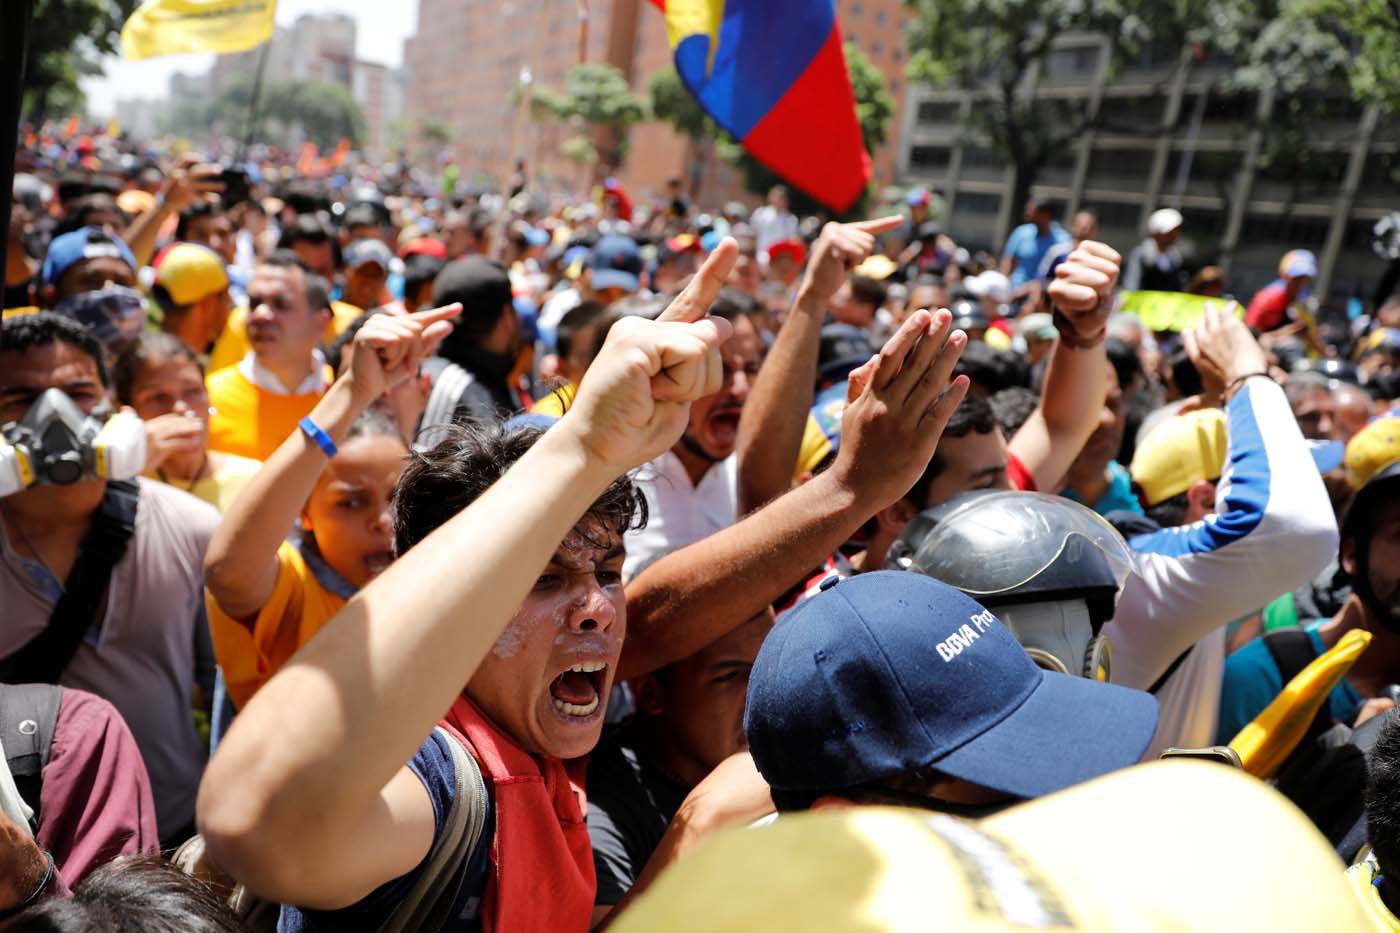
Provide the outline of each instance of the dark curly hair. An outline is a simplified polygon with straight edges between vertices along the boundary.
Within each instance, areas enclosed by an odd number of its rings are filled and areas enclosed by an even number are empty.
[[[542,436],[546,428],[538,426],[507,427],[502,425],[458,424],[432,428],[426,433],[433,446],[413,451],[396,487],[393,504],[396,554],[403,554],[482,495]],[[596,523],[614,534],[645,526],[647,519],[646,501],[628,474],[615,480],[593,504],[579,522],[579,533],[588,539],[588,528]]]

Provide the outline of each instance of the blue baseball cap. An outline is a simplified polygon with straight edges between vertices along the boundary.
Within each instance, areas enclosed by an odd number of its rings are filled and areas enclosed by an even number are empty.
[[[591,271],[591,286],[595,289],[618,287],[632,293],[639,291],[642,260],[637,243],[629,237],[610,233],[600,238],[590,252],[588,266]]]
[[[65,272],[80,261],[101,257],[113,257],[123,260],[135,273],[140,267],[128,245],[118,237],[111,236],[98,227],[85,227],[54,238],[51,242],[41,269],[41,278],[44,285],[56,285]]]
[[[1039,797],[1139,762],[1155,732],[1159,713],[1156,699],[1148,693],[1038,668],[1009,630],[988,610],[954,588],[921,574],[883,571],[824,581],[822,591],[785,615],[764,641],[751,672],[744,722],[750,749],[760,773],[772,787],[785,790],[835,791],[927,768],[1020,798]]]

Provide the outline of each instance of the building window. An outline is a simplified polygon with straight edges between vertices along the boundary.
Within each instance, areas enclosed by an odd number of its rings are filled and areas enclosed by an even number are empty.
[[[917,172],[926,174],[941,173],[946,171],[951,159],[951,148],[947,146],[931,145],[926,144],[913,146],[910,151],[910,167]]]
[[[1047,57],[1045,65],[1047,77],[1054,79],[1083,78],[1092,74],[1097,66],[1098,58],[1098,47],[1085,45],[1054,48]]]
[[[989,215],[995,214],[1000,209],[1001,195],[978,192],[959,192],[956,201],[956,212],[960,214]]]
[[[919,104],[916,120],[918,124],[938,125],[943,124],[956,124],[959,119],[960,103],[956,101],[924,101]]]

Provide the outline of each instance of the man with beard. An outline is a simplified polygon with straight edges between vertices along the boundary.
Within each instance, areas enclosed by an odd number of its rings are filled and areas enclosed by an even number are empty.
[[[1393,704],[1381,694],[1386,685],[1400,682],[1400,460],[1377,471],[1357,493],[1341,525],[1340,565],[1352,581],[1353,591],[1336,616],[1304,627],[1313,658],[1332,648],[1347,631],[1359,627],[1374,636],[1369,647],[1327,698],[1329,717],[1350,726]],[[1262,636],[1243,646],[1226,660],[1221,694],[1217,735],[1220,741],[1228,741],[1280,694],[1286,681],[1274,652]]]
[[[207,379],[210,402],[215,411],[209,424],[209,444],[211,449],[263,461],[296,429],[299,422],[308,415],[329,386],[332,375],[317,345],[331,317],[328,281],[310,271],[296,256],[280,251],[255,268],[248,290],[247,334],[251,349],[237,365],[214,372]]]
[[[725,241],[687,289],[656,323],[631,317],[616,324],[569,411],[551,428],[461,429],[410,463],[394,498],[398,561],[370,583],[248,703],[220,745],[201,791],[199,817],[211,857],[259,896],[287,905],[281,929],[457,929],[586,931],[592,918],[595,882],[584,816],[583,759],[599,738],[611,682],[679,659],[686,637],[663,626],[629,639],[621,577],[622,529],[645,516],[627,471],[667,450],[685,427],[689,403],[720,388],[719,348],[730,325],[704,316],[734,260],[734,243]],[[377,394],[413,376],[426,344],[443,334],[437,324],[421,330],[419,345],[402,345],[380,357],[383,382],[367,394]],[[725,821],[714,802],[696,798],[677,818],[695,836]],[[475,853],[481,853],[481,872],[469,871]]]
[[[514,307],[509,274],[503,264],[475,255],[450,262],[434,281],[432,305],[461,304],[463,311],[435,356],[424,361],[424,369],[434,382],[421,421],[423,427],[467,419],[484,422],[496,420],[521,408],[521,400],[509,377],[522,345],[521,322]]]

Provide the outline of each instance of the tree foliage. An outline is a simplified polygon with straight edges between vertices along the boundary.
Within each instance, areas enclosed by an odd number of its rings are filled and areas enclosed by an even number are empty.
[[[1308,145],[1309,131],[1329,103],[1317,90],[1345,78],[1351,56],[1343,23],[1353,23],[1359,7],[1384,8],[1388,0],[1110,0],[905,0],[913,15],[909,34],[911,78],[978,92],[970,128],[1014,169],[1013,203],[1020,203],[1048,161],[1088,129],[1107,125],[1087,94],[1064,97],[1035,96],[1034,77],[1042,74],[1059,38],[1075,32],[1102,36],[1110,77],[1151,52],[1187,50],[1226,63],[1217,87],[1222,91],[1269,91],[1274,94],[1275,110],[1258,124],[1264,135],[1264,162],[1280,168],[1318,161]],[[1353,19],[1334,13],[1331,22],[1318,22],[1316,12],[1323,8],[1346,9]],[[1400,58],[1393,54],[1378,66],[1400,70]],[[1164,133],[1171,128],[1158,125],[1133,132]],[[1371,46],[1385,50],[1384,40],[1375,39]],[[1394,29],[1388,41],[1398,42]]]
[[[585,62],[572,66],[566,74],[562,87],[556,88],[538,84],[529,85],[531,112],[537,118],[550,118],[574,125],[586,126],[593,130],[603,149],[601,156],[612,165],[618,163],[624,153],[627,129],[648,116],[647,102],[633,93],[619,68],[603,63]]]
[[[139,0],[36,0],[30,27],[23,102],[25,119],[37,122],[70,110],[81,109],[84,99],[79,83],[82,78],[102,73],[100,58],[118,53],[120,28],[137,6]],[[16,25],[11,18],[18,15],[19,3],[6,3],[0,28],[12,28]]]
[[[291,81],[264,83],[259,100],[256,138],[286,146],[301,137],[324,149],[334,146],[343,138],[359,144],[365,137],[365,118],[347,88],[336,83]],[[239,75],[212,100],[184,99],[176,102],[162,122],[163,131],[188,136],[214,132],[241,138],[247,130],[254,83],[253,74]]]
[[[1332,55],[1341,57],[1352,91],[1359,100],[1379,105],[1394,114],[1400,114],[1400,4],[1392,0],[1292,0],[1285,5],[1282,21],[1290,32],[1297,34],[1315,34],[1319,43],[1326,42]]]

